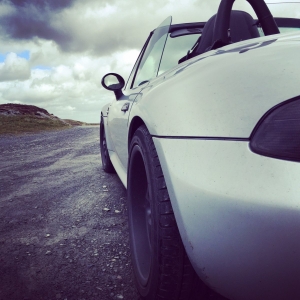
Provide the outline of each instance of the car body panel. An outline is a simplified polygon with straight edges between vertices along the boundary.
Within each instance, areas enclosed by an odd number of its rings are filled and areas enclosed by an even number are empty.
[[[229,141],[153,138],[158,153],[170,195],[178,226],[189,257],[200,278],[217,291],[230,299],[256,300],[261,299],[300,299],[299,281],[300,277],[300,187],[299,183],[300,173],[300,164],[261,156],[253,153],[249,149],[248,142]]]
[[[248,138],[257,123],[264,113],[277,104],[294,97],[300,95],[300,87],[298,83],[300,76],[300,34],[288,35],[282,38],[277,36],[258,38],[250,41],[237,43],[215,51],[211,51],[186,62],[156,78],[142,90],[142,97],[137,98],[136,105],[132,110],[131,119],[136,115],[142,117],[152,135],[167,136],[199,136]],[[284,80],[287,76],[290,80]],[[212,120],[219,120],[213,123]]]
[[[117,153],[122,166],[116,166],[117,162],[113,163],[116,168],[127,169],[128,153],[128,137],[129,127],[133,119],[137,117],[141,118],[153,136],[170,136],[248,138],[261,117],[270,109],[277,104],[294,97],[300,95],[300,86],[297,81],[300,76],[300,54],[298,50],[300,43],[300,36],[297,32],[280,36],[264,37],[234,44],[215,51],[211,51],[184,63],[137,88],[124,90],[124,96],[119,101],[114,100],[110,107],[108,121],[112,120],[110,126],[106,129],[109,137],[108,149]],[[126,113],[121,112],[122,105],[130,101],[130,110]],[[286,53],[285,63],[280,61],[280,52]],[[274,84],[267,86],[270,78]],[[103,110],[104,115],[107,111],[107,106]],[[230,69],[230,78],[226,75]],[[289,80],[282,80],[288,75]],[[186,81],[190,82],[186,88]],[[164,96],[168,90],[168,97]],[[218,122],[211,122],[211,120],[218,120]],[[268,45],[262,46],[263,42]],[[243,58],[247,55],[247,59]]]
[[[112,163],[119,177],[125,188],[127,188],[127,171],[120,160],[116,152],[114,151],[110,151],[109,149],[109,155]]]
[[[107,104],[102,108],[101,117],[103,120],[105,130],[106,138],[106,142],[107,148],[109,152],[109,156],[112,163],[116,172],[118,175],[124,186],[127,187],[127,170],[121,162],[120,159],[115,150],[114,143],[110,134],[110,132],[108,124],[108,118],[109,110],[112,105],[113,104]],[[114,100],[111,102],[113,103],[116,101]],[[127,128],[127,126],[124,127]]]
[[[125,170],[127,169],[128,153],[127,141],[128,133],[128,121],[134,101],[142,88],[138,87],[133,90],[126,90],[122,96],[118,100],[114,99],[111,103],[105,106],[102,110],[102,116],[105,116],[105,128],[107,135],[107,146],[113,155],[113,152],[117,154],[118,160],[114,159],[113,164],[115,168],[119,168],[116,164],[121,163],[121,169],[125,168]],[[127,110],[124,111],[125,105]]]
[[[113,145],[113,148],[117,154],[123,166],[127,169],[127,161],[128,157],[127,148],[127,140],[123,138],[128,136],[128,126],[127,128],[128,118],[132,105],[132,101],[130,101],[126,100],[121,100],[117,101],[114,105],[110,106],[110,109],[107,117],[107,121],[110,135]],[[128,111],[122,111],[122,107],[128,106]]]

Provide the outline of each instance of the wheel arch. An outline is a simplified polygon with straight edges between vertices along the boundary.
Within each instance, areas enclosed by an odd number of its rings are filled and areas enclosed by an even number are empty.
[[[146,123],[140,116],[137,115],[133,117],[133,118],[130,122],[130,124],[128,132],[128,158],[129,160],[130,152],[130,148],[131,142],[137,129],[143,125],[144,125],[149,132],[150,132],[149,128]],[[154,142],[155,148],[155,149],[157,152],[158,158],[158,160],[161,164],[160,159],[161,161],[161,149],[156,147],[155,143]],[[165,176],[165,169],[163,165],[161,167],[162,174]],[[173,201],[171,197],[170,198],[171,203],[173,203]],[[177,223],[177,218],[175,214],[175,219]],[[129,184],[128,182],[127,189],[128,189]],[[167,181],[165,184],[167,185]],[[166,174],[168,174],[167,171]]]
[[[128,152],[129,150],[130,144],[132,139],[135,132],[140,126],[145,125],[147,127],[145,123],[140,116],[135,116],[131,121],[130,126],[128,132]]]

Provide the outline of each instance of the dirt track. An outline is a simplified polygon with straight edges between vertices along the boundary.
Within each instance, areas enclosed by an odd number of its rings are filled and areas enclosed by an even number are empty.
[[[99,127],[78,127],[61,131],[10,137],[0,135],[0,300],[94,300],[110,300],[116,299],[135,300],[139,299],[134,283],[130,259],[126,202],[126,191],[116,174],[107,174],[102,171],[99,147]],[[196,287],[193,293],[193,300],[226,300],[206,289],[202,289],[200,284],[196,283]]]
[[[15,137],[0,137],[0,265],[0,300],[42,299],[85,300],[127,299],[134,300],[138,298],[133,281],[130,262],[127,227],[126,192],[117,176],[105,174],[102,170],[99,152],[99,127],[78,127],[68,130]]]

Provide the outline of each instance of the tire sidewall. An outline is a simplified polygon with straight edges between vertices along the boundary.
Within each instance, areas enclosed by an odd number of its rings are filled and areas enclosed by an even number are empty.
[[[104,154],[103,144],[104,134],[105,134],[104,129],[105,131],[104,127],[104,124],[103,117],[101,117],[100,128],[100,148],[102,164],[104,169],[106,168],[107,164]]]
[[[106,135],[105,130],[104,121],[103,116],[101,116],[100,125],[100,150],[102,165],[103,170],[107,173],[115,173],[115,170],[110,159],[109,152],[108,152]],[[103,143],[105,137],[106,143],[106,144],[104,147]],[[107,152],[105,156],[105,151]],[[106,147],[106,149],[103,148]]]
[[[136,261],[134,254],[134,247],[132,233],[131,229],[133,225],[132,204],[130,200],[131,190],[131,185],[128,184],[128,203],[129,220],[130,242],[134,272],[138,289],[141,295],[147,299],[154,299],[156,290],[158,286],[158,278],[154,275],[159,273],[158,253],[159,249],[158,228],[158,219],[154,216],[158,216],[156,201],[156,185],[153,165],[150,152],[151,151],[147,145],[145,133],[147,133],[147,129],[144,133],[138,129],[131,142],[129,152],[129,160],[128,183],[132,180],[134,180],[131,168],[131,162],[136,151],[140,153],[143,159],[146,173],[148,187],[150,200],[152,227],[150,236],[152,249],[151,253],[150,274],[147,282],[144,286],[138,276]]]

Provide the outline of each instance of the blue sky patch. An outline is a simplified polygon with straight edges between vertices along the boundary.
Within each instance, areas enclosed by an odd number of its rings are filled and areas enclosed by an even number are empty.
[[[30,56],[30,51],[28,50],[24,50],[24,51],[16,53],[17,55],[18,56],[22,58],[26,58],[24,59],[29,60]],[[0,53],[0,63],[4,62],[8,53]]]
[[[32,69],[48,70],[51,70],[53,68],[51,67],[46,66],[42,65],[38,65],[36,67],[35,65]]]
[[[17,56],[27,59],[25,60],[29,60],[30,56],[30,51],[29,50],[25,50],[16,54],[19,55]]]
[[[6,57],[6,55],[1,53],[0,54],[0,63],[4,62]]]

